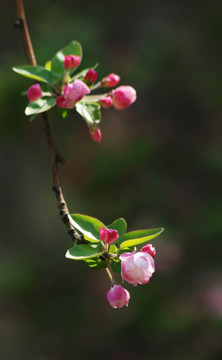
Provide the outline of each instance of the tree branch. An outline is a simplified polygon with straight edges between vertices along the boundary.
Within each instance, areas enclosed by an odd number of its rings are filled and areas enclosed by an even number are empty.
[[[43,128],[49,147],[51,154],[52,161],[53,179],[53,185],[52,189],[55,193],[59,211],[60,216],[67,229],[67,231],[73,241],[80,243],[84,243],[84,238],[80,235],[78,233],[71,223],[69,217],[69,211],[65,200],[63,194],[62,189],[60,183],[58,163],[64,163],[64,161],[58,152],[57,152],[53,138],[49,124],[46,112],[42,113]],[[24,8],[23,0],[16,0],[17,19],[14,24],[16,28],[20,28],[24,45],[25,51],[26,56],[30,65],[37,65],[34,52],[31,41],[25,15]]]

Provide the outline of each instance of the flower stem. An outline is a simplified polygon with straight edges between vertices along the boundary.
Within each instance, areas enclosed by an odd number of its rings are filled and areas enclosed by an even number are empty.
[[[110,270],[109,265],[106,269],[108,275],[112,285],[114,285],[116,282],[113,275],[112,276],[111,269]]]

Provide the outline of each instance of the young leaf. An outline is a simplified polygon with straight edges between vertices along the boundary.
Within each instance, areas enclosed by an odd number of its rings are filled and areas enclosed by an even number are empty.
[[[76,260],[83,260],[88,258],[92,258],[98,256],[104,252],[104,250],[101,244],[81,244],[73,247],[66,252],[66,258],[68,258]]]
[[[115,253],[118,249],[113,243],[110,245],[109,252],[110,253]]]
[[[106,228],[106,227],[102,222],[95,218],[88,216],[80,214],[70,214],[70,220],[74,227],[83,234],[87,240],[92,242],[96,242],[100,241],[100,228],[102,227]]]
[[[127,228],[127,224],[125,220],[122,218],[120,218],[116,220],[111,224],[107,226],[109,229],[113,229],[118,231],[119,237],[114,243],[113,241],[113,244],[117,242],[122,238],[125,233]]]
[[[15,67],[11,68],[17,73],[18,73],[23,76],[42,82],[47,83],[51,83],[52,79],[52,77],[51,72],[46,69],[46,68],[38,66],[22,66],[20,67]]]
[[[86,103],[78,102],[75,107],[77,112],[84,118],[87,123],[91,125],[94,124],[99,124],[101,120],[101,118],[100,105],[91,103]]]
[[[164,229],[162,228],[156,228],[158,229],[153,229],[141,230],[133,231],[125,234],[120,241],[120,249],[138,245],[148,241],[158,236],[162,233]]]
[[[82,49],[80,43],[76,41],[72,41],[71,43],[62,49],[57,52],[53,58],[51,64],[51,69],[53,77],[53,83],[57,84],[61,84],[63,80],[66,71],[64,65],[64,59],[65,55],[77,55],[82,57]],[[77,69],[77,68],[78,67],[74,68]]]
[[[65,108],[61,108],[57,107],[57,110],[62,118],[67,118],[70,112],[70,110]]]
[[[30,102],[26,108],[25,110],[25,114],[28,115],[36,114],[44,112],[55,106],[56,102],[57,101],[53,98],[50,97],[46,98],[42,98],[34,102]]]
[[[51,60],[47,61],[45,64],[45,68],[50,71],[51,71],[51,62],[52,64]]]
[[[98,257],[94,257],[92,258],[86,259],[84,260],[87,266],[94,269],[98,270],[104,268],[108,267],[107,266],[107,265],[106,261],[102,260]]]

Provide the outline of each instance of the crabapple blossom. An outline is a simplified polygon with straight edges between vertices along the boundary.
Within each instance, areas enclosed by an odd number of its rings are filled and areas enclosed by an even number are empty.
[[[104,109],[106,109],[112,106],[112,100],[111,96],[108,96],[104,97],[104,98],[100,100],[100,103]]]
[[[102,137],[101,130],[97,128],[98,129],[92,129],[94,130],[90,131],[90,135],[93,141],[98,142],[100,142]]]
[[[118,231],[117,231],[113,229],[106,229],[102,227],[100,229],[100,239],[104,242],[108,244],[112,244],[111,243],[119,238]]]
[[[113,285],[107,294],[107,298],[109,302],[110,305],[114,308],[121,308],[124,306],[128,306],[128,305],[130,298],[130,293],[120,285]]]
[[[42,91],[39,84],[35,84],[33,85],[28,89],[27,94],[29,101],[32,102],[37,100],[41,98],[43,94],[42,95]]]
[[[153,244],[148,244],[142,248],[141,251],[144,252],[148,253],[150,255],[154,258],[156,254],[155,246],[154,248],[152,245]]]
[[[84,78],[84,80],[89,80],[89,81],[92,85],[97,79],[97,71],[93,70],[94,69],[89,69],[86,74]]]
[[[67,70],[75,68],[79,65],[81,61],[81,57],[77,55],[66,55],[64,58],[64,66]]]
[[[106,77],[102,79],[102,82],[101,82],[104,87],[111,87],[115,86],[119,83],[120,79],[120,78],[117,74],[113,73],[110,73],[110,74],[106,76]]]
[[[128,252],[121,254],[119,258],[120,258],[121,262],[121,272],[122,280],[124,281],[125,280],[135,286],[137,286],[137,284],[144,284],[148,283],[152,275],[155,270],[155,266],[153,257],[146,252],[136,252],[136,248],[132,253]]]
[[[74,108],[75,104],[84,97],[84,95],[91,93],[87,85],[82,81],[78,79],[76,79],[73,83],[67,84],[65,85],[64,90],[64,94],[63,96],[59,96],[56,101],[57,106],[61,108],[66,108],[70,109]]]
[[[122,110],[128,108],[132,103],[136,101],[137,95],[136,97],[136,92],[134,88],[130,86],[120,86],[112,91],[111,94],[113,102],[113,106],[118,110]]]

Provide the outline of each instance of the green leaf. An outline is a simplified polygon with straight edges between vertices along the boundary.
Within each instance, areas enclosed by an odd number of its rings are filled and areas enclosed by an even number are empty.
[[[99,124],[101,120],[101,118],[100,105],[91,103],[90,104],[79,102],[78,102],[75,107],[77,112],[82,116],[87,123],[91,125],[94,124]]]
[[[83,260],[88,258],[92,258],[98,256],[104,252],[104,250],[101,244],[81,244],[73,247],[66,252],[66,258],[68,258],[76,260]]]
[[[110,253],[115,253],[118,249],[113,243],[110,245],[109,252]]]
[[[74,227],[83,234],[84,234],[87,240],[92,242],[96,242],[100,241],[100,228],[102,227],[106,228],[106,227],[102,222],[95,218],[86,215],[78,214],[70,214],[70,220]]]
[[[45,64],[45,68],[50,71],[51,71],[51,62],[52,64],[51,59],[49,62],[48,60]]]
[[[38,66],[23,66],[19,67],[15,67],[11,68],[17,73],[28,78],[29,78],[46,83],[51,83],[52,79],[52,77],[51,72],[46,69],[46,68]]]
[[[57,52],[53,58],[51,64],[51,69],[53,77],[53,83],[58,84],[62,84],[63,80],[66,70],[64,67],[64,59],[65,55],[77,55],[82,57],[82,49],[80,43],[76,41],[72,41],[71,43],[62,49]],[[77,68],[76,66],[75,71]]]
[[[106,261],[102,260],[98,257],[93,257],[95,258],[90,258],[85,260],[86,265],[91,268],[98,270],[104,268],[108,267],[107,266],[107,265]]]
[[[112,261],[111,266],[112,270],[115,272],[120,273],[121,271],[121,261],[119,260],[114,260],[116,261]]]
[[[70,110],[63,108],[57,108],[57,109],[59,113],[62,117],[63,118],[67,118],[70,112]]]
[[[127,228],[127,224],[125,220],[122,218],[118,218],[120,219],[115,220],[113,223],[106,227],[110,228],[108,229],[113,229],[118,231],[119,237],[114,243],[113,241],[113,244],[117,242],[122,238],[125,233]]]
[[[25,110],[25,114],[28,115],[36,114],[44,112],[55,106],[56,102],[57,101],[53,98],[50,97],[46,98],[42,98],[34,102],[30,102],[26,108]]]
[[[162,228],[156,228],[158,229],[153,229],[141,230],[133,231],[125,234],[122,238],[120,242],[120,248],[124,248],[138,245],[148,241],[158,236],[162,233],[164,229]]]

